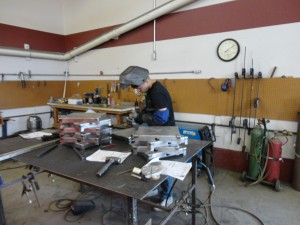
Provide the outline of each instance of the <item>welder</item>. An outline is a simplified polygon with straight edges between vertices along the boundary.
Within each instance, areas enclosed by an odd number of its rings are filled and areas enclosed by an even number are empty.
[[[172,100],[168,91],[158,80],[150,79],[148,70],[144,68],[136,66],[129,66],[126,70],[122,72],[119,78],[120,85],[122,89],[124,89],[130,86],[135,89],[141,92],[146,94],[145,100],[145,108],[139,112],[135,118],[135,121],[139,124],[145,124],[151,126],[175,126],[175,121],[173,108],[172,104]],[[161,206],[165,207],[170,206],[173,202],[173,193],[171,193],[172,180],[171,176],[161,184]],[[158,207],[154,209],[159,210]],[[154,192],[158,190],[154,190]]]

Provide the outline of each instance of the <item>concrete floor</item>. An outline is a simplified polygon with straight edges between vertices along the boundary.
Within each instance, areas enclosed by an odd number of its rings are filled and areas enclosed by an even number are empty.
[[[6,225],[65,225],[69,224],[100,225],[125,225],[125,201],[120,197],[86,187],[83,193],[78,192],[80,184],[55,176],[55,182],[52,182],[47,173],[42,173],[35,178],[39,183],[40,189],[37,193],[41,207],[39,207],[33,193],[29,193],[33,200],[32,204],[28,204],[26,196],[21,197],[22,193],[22,183],[18,183],[6,188],[2,188],[2,197],[6,221]],[[279,192],[276,192],[273,187],[260,184],[246,187],[240,180],[241,174],[215,168],[214,177],[216,185],[216,189],[211,198],[212,211],[215,218],[220,224],[241,225],[263,224],[257,221],[254,216],[258,217],[266,225],[298,225],[300,220],[300,192],[293,189],[288,185],[281,183],[283,189]],[[65,209],[57,210],[55,203],[61,199],[68,199],[93,200],[96,204],[96,208],[78,216],[74,216]],[[15,169],[7,169],[10,168],[24,166],[24,164],[10,160],[0,163],[0,173],[5,183],[10,182],[30,172],[23,167]],[[166,216],[166,212],[154,212],[150,206],[143,204],[139,204],[138,214],[139,224],[145,224],[150,217],[153,224],[157,224]],[[205,205],[209,205],[209,201],[205,201],[209,192],[209,187],[205,174],[198,177],[197,196]],[[178,225],[186,225],[190,224],[190,215],[185,213],[180,212],[173,217],[167,224]],[[176,199],[180,198],[182,191],[190,184],[191,178],[189,175],[184,182],[178,181],[175,187]],[[205,223],[205,208],[201,208],[197,214],[201,224],[217,224],[208,215],[208,221]],[[67,203],[67,200],[61,202],[61,205]]]

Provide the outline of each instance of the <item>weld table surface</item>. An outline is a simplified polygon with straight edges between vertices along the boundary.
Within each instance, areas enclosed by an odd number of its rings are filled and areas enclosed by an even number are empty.
[[[34,146],[44,145],[48,145],[50,143],[44,142],[40,139],[25,139],[19,136],[16,137],[14,137],[3,139],[0,140],[0,161],[11,158],[18,155],[31,150]]]
[[[85,184],[132,198],[141,199],[145,198],[149,192],[163,182],[168,176],[161,175],[159,180],[142,181],[134,177],[132,177],[130,172],[122,174],[117,173],[128,170],[136,167],[140,168],[146,164],[147,160],[140,155],[132,154],[121,164],[117,165],[112,165],[107,172],[100,177],[96,175],[97,173],[105,163],[99,162],[94,162],[85,160],[81,160],[71,147],[65,145],[59,144],[57,148],[40,158],[36,156],[46,148],[37,149],[33,151],[14,157],[14,159],[40,168],[51,173]],[[181,156],[169,158],[168,160],[174,160],[182,162],[185,162],[193,157],[201,149],[205,148],[210,142],[206,141],[190,140],[187,148],[187,152],[185,156]],[[100,148],[103,150],[108,150],[124,152],[132,151],[130,145],[122,141],[113,139],[114,147]],[[86,156],[90,155],[99,149],[99,145],[98,147],[85,150],[85,154]]]

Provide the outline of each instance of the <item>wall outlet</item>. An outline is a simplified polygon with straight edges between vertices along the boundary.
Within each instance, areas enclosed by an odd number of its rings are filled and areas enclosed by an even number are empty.
[[[24,44],[24,48],[25,50],[29,50],[30,49],[30,45],[28,44]]]

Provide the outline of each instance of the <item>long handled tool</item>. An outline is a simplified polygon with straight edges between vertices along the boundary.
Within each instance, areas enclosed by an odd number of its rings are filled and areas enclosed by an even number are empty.
[[[229,121],[229,125],[231,128],[231,142],[229,143],[232,143],[232,139],[233,135],[234,134],[236,133],[235,122],[235,107],[236,91],[237,79],[240,79],[238,78],[238,74],[239,73],[235,72],[234,77],[234,94],[233,99],[232,114],[231,120]]]
[[[255,123],[257,115],[257,111],[260,103],[259,93],[260,79],[262,78],[262,74],[263,73],[259,72],[257,77],[257,81],[256,86],[257,84],[257,88],[256,91],[257,89],[256,97],[254,101],[255,114],[254,119],[254,125],[255,127]]]
[[[252,67],[250,69],[250,77],[251,81],[250,88],[250,106],[249,113],[248,128],[248,135],[252,134],[251,133],[251,119],[252,103],[252,94],[253,84],[254,74],[253,59],[252,60]]]
[[[241,133],[242,117],[242,110],[243,104],[244,88],[244,83],[246,76],[246,70],[245,66],[246,56],[246,48],[245,46],[244,61],[244,67],[242,69],[242,86],[241,93],[240,110],[240,123],[239,132],[239,136],[237,140],[237,144],[239,145],[241,140]]]

